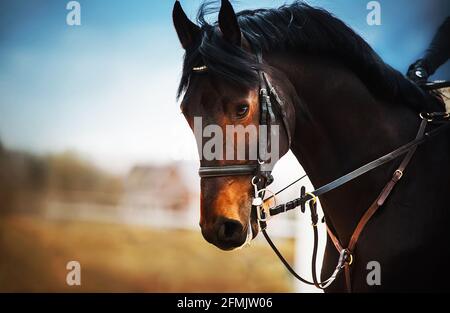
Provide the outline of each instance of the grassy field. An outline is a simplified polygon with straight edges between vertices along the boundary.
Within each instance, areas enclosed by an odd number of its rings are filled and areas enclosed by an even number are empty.
[[[0,292],[287,292],[292,291],[292,282],[290,277],[269,247],[262,242],[257,242],[249,248],[234,252],[223,252],[205,242],[200,232],[180,231],[166,231],[120,225],[79,222],[50,221],[40,217],[23,215],[0,216]],[[73,260],[80,262],[82,286],[77,287],[66,286],[66,264]],[[293,254],[293,241],[280,241],[280,247],[291,262]]]

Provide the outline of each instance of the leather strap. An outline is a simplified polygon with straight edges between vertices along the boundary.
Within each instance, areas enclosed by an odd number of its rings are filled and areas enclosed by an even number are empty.
[[[239,176],[252,175],[256,173],[257,169],[257,164],[249,164],[247,165],[229,165],[217,167],[201,167],[198,172],[200,177],[203,178],[221,177],[230,176]]]
[[[418,146],[414,146],[408,153],[400,164],[399,168],[395,171],[391,180],[387,185],[380,196],[377,203],[378,206],[382,206],[386,200],[392,190],[397,183],[403,176],[404,171],[410,162],[417,149]],[[416,139],[421,139],[424,135],[427,124],[427,122],[424,118],[421,123],[419,129]]]
[[[271,150],[271,129],[272,125],[276,122],[276,117],[273,111],[271,97],[268,87],[268,82],[267,78],[265,74],[261,69],[258,72],[260,79],[260,92],[259,96],[260,120],[260,125],[265,125],[267,128],[267,136],[265,142],[265,146],[263,147],[260,146],[261,142],[262,141],[258,140],[258,158],[259,156],[257,172],[256,174],[259,178],[258,189],[261,190],[273,182],[273,177],[271,173],[271,168],[266,168],[264,162],[268,161],[266,152]],[[261,52],[257,53],[258,62],[261,64],[263,63]]]
[[[386,163],[391,161],[408,152],[413,148],[422,144],[428,140],[442,133],[446,130],[450,128],[450,121],[445,121],[443,125],[430,131],[425,133],[422,137],[418,138],[379,158],[335,180],[301,197],[277,206],[270,209],[270,215],[273,216],[295,209],[299,206],[311,200],[312,198],[321,196],[374,169]]]
[[[331,230],[328,225],[326,226],[327,232],[334,245],[338,251],[342,251],[343,249],[343,247],[341,245],[339,240],[334,234]]]
[[[350,267],[353,260],[353,252],[360,236],[366,225],[379,208],[383,205],[397,183],[403,176],[403,174],[417,149],[417,145],[411,148],[411,149],[404,158],[398,168],[394,173],[390,181],[385,186],[380,194],[364,214],[359,221],[351,237],[348,245],[346,249],[349,253],[351,258],[350,262],[345,262],[345,271],[346,287],[348,292],[351,292],[351,271]],[[327,232],[339,253],[344,249],[340,241],[327,225]],[[416,139],[416,140],[421,139],[424,135],[427,124],[427,120],[423,119],[421,123]]]
[[[282,121],[288,140],[289,147],[291,146],[292,138],[289,124],[288,119],[283,109],[284,104],[280,97],[268,78],[266,73],[262,71],[262,77],[269,95],[273,97],[275,101],[273,102],[277,111],[279,112],[277,112],[281,117]]]
[[[350,269],[351,263],[350,265],[348,259],[344,264],[344,272],[345,278],[346,290],[349,294],[351,291],[351,280]],[[341,245],[339,239],[338,239],[327,225],[327,231],[328,235],[332,241],[337,251],[340,253],[344,250],[345,250]],[[348,253],[352,253],[349,250]]]
[[[436,81],[434,82],[429,82],[421,86],[424,90],[434,90],[443,88],[447,88],[450,87],[450,81]]]
[[[423,143],[450,128],[450,122],[446,121],[444,125],[425,133],[425,129],[428,121],[423,121],[420,126],[416,139],[381,158],[384,160],[390,159],[393,155],[399,156],[408,153],[402,161],[398,169],[394,172],[393,177],[361,219],[352,237],[355,242],[348,246],[352,246],[352,250],[347,249],[343,249],[339,240],[327,225],[327,232],[340,255],[338,263],[334,272],[328,279],[320,283],[317,280],[317,276],[315,273],[315,266],[313,266],[313,282],[309,282],[298,275],[284,258],[271,240],[266,231],[265,226],[261,226],[261,231],[271,247],[289,271],[298,279],[308,284],[317,286],[322,289],[326,289],[332,283],[344,267],[345,275],[346,290],[350,293],[352,289],[351,282],[351,266],[353,262],[353,257],[352,252],[355,247],[358,239],[365,226],[381,205],[377,205],[383,203],[392,191],[394,186],[402,177],[403,172],[409,163],[418,145]],[[305,188],[301,187],[300,197],[283,205],[280,205],[270,210],[271,215],[276,215],[296,208],[300,206],[302,211],[305,212],[305,204],[309,201],[314,199],[316,192],[310,193],[306,193]],[[317,214],[312,211],[313,228],[315,233],[314,241],[314,252],[317,249],[317,228],[314,226],[318,223],[316,218]],[[358,173],[359,175],[353,176],[353,179],[361,175],[363,168],[365,173],[369,170],[366,165],[348,175]],[[312,265],[316,263],[316,252],[313,253]],[[386,162],[379,163],[375,161],[370,163],[371,165],[376,164],[380,165]],[[334,185],[339,179],[327,185]],[[310,208],[315,211],[315,206]]]

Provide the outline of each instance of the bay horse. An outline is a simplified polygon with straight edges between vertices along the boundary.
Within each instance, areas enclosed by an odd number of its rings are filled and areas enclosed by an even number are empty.
[[[419,112],[442,111],[441,103],[384,62],[364,40],[343,22],[324,10],[298,2],[275,9],[246,10],[236,13],[228,0],[222,0],[217,23],[209,24],[205,16],[212,12],[209,1],[200,6],[196,23],[190,21],[177,0],[173,10],[173,22],[185,55],[178,97],[182,97],[181,110],[192,129],[195,117],[202,117],[205,125],[215,124],[225,129],[226,125],[258,125],[260,121],[260,71],[264,71],[282,101],[285,123],[278,113],[275,122],[285,130],[280,132],[279,149],[282,156],[291,149],[315,187],[323,185],[391,151],[414,138],[421,122]],[[447,198],[450,191],[450,138],[448,132],[419,146],[401,180],[382,207],[367,224],[358,242],[352,266],[352,292],[436,291],[449,290],[450,267],[449,229],[450,209]],[[244,245],[250,233],[254,239],[259,230],[256,215],[252,210],[253,189],[251,175],[227,175],[218,177],[204,177],[201,181],[201,208],[200,226],[205,240],[224,250],[231,250]],[[359,220],[402,161],[398,159],[374,170],[320,197],[327,224],[344,244],[348,242]],[[328,237],[321,274],[323,279],[331,275],[340,256]],[[375,260],[381,265],[381,284],[372,286],[366,282],[367,264]],[[254,161],[233,162],[201,159],[201,167],[246,164]],[[342,292],[346,290],[345,278],[341,274],[325,292]],[[262,58],[254,57],[259,52]]]

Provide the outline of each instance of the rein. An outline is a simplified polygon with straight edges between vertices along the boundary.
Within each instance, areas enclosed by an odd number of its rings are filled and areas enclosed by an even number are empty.
[[[351,291],[350,267],[354,261],[353,253],[357,242],[365,226],[378,209],[383,205],[397,183],[402,177],[418,146],[439,134],[450,127],[450,123],[447,119],[445,124],[429,132],[425,133],[426,127],[430,121],[427,119],[423,119],[419,128],[416,139],[404,145],[390,153],[374,161],[369,163],[350,173],[337,179],[334,181],[315,190],[308,194],[302,186],[300,197],[296,199],[269,209],[265,209],[261,207],[256,209],[264,210],[265,215],[265,221],[271,217],[301,207],[301,210],[304,214],[306,202],[308,203],[311,211],[311,218],[314,235],[314,243],[312,261],[312,270],[313,282],[308,281],[297,274],[282,255],[268,235],[265,227],[261,227],[261,231],[271,247],[282,262],[291,274],[304,283],[315,286],[320,289],[324,289],[331,285],[341,271],[345,269],[346,282],[347,292]],[[322,282],[318,282],[316,267],[318,244],[318,233],[317,226],[318,222],[317,207],[317,197],[323,195],[392,160],[406,153],[407,153],[400,165],[375,201],[368,209],[360,220],[352,235],[347,248],[344,248],[335,234],[327,226],[327,232],[340,255],[336,268],[332,275],[326,280]],[[269,201],[273,196],[264,200]]]
[[[353,253],[360,235],[371,218],[385,202],[391,193],[396,184],[400,181],[404,173],[419,145],[442,133],[450,127],[450,117],[449,113],[438,112],[419,114],[422,119],[416,138],[412,141],[385,155],[307,194],[303,186],[300,197],[286,203],[267,209],[260,205],[255,209],[263,211],[264,220],[259,220],[260,228],[266,240],[275,253],[290,273],[300,281],[306,284],[315,286],[320,289],[325,289],[331,285],[344,268],[345,272],[345,281],[347,292],[351,292],[351,266],[354,261]],[[320,283],[317,277],[316,265],[318,246],[318,233],[317,226],[318,222],[317,205],[317,198],[345,184],[378,167],[397,158],[397,157],[406,154],[397,170],[393,174],[391,180],[387,183],[371,206],[367,209],[357,225],[346,249],[337,237],[327,225],[327,233],[340,255],[336,268],[329,278]],[[313,281],[311,282],[298,275],[286,260],[280,252],[269,236],[266,230],[266,222],[271,217],[300,207],[303,214],[306,210],[305,205],[309,203],[312,224],[314,236],[314,243],[312,257],[312,273]],[[426,128],[429,123],[439,123],[444,125],[425,133]],[[276,196],[279,192],[262,201],[266,202]],[[283,191],[294,184],[290,184],[289,186],[280,190]],[[295,183],[304,178],[304,176],[295,182]]]
[[[273,182],[271,170],[265,167],[263,151],[267,150],[259,148],[259,160],[253,164],[227,165],[200,167],[198,175],[202,178],[208,178],[234,176],[253,176],[251,182],[254,188],[254,196],[251,209],[255,209],[259,228],[270,246],[290,273],[300,281],[306,284],[315,286],[320,289],[325,289],[331,285],[342,271],[345,270],[345,280],[347,292],[351,292],[351,266],[354,261],[354,251],[360,235],[371,218],[385,202],[395,186],[401,179],[419,145],[442,133],[450,127],[450,114],[441,112],[419,114],[422,120],[415,139],[391,152],[309,193],[305,191],[305,187],[301,187],[300,197],[288,202],[271,208],[265,207],[266,202],[308,176],[303,176],[276,193],[271,192],[265,188]],[[327,232],[339,253],[339,257],[336,268],[329,278],[321,282],[318,280],[316,266],[318,246],[318,228],[319,218],[317,212],[317,198],[345,184],[382,165],[394,160],[403,155],[405,155],[400,165],[386,184],[377,198],[364,214],[357,225],[346,248],[342,244],[336,235],[327,226]],[[303,214],[306,210],[306,203],[309,206],[314,236],[314,243],[312,257],[312,282],[298,275],[280,252],[267,233],[267,221],[272,217],[300,207]],[[281,120],[290,144],[292,139],[288,122],[283,111],[283,103],[264,71],[259,70],[260,84],[260,125],[266,125],[269,129],[276,121],[274,106],[281,116]],[[429,132],[425,131],[429,123],[443,124]],[[250,222],[252,214],[249,214],[249,226],[246,243],[251,239],[251,227]],[[207,71],[207,66],[194,68],[194,72]],[[266,149],[271,146],[269,130]],[[262,64],[262,54],[257,53],[258,62]],[[271,195],[265,199],[266,193]]]

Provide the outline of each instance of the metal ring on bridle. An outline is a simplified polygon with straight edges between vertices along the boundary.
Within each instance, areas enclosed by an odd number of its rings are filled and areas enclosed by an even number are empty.
[[[309,192],[305,193],[305,195],[309,195],[311,198],[311,199],[307,201],[313,201],[314,204],[317,203],[317,196],[312,193],[307,193]]]
[[[347,261],[348,266],[352,265],[353,261],[353,257],[352,253],[349,253],[348,255],[349,259],[348,263]]]

